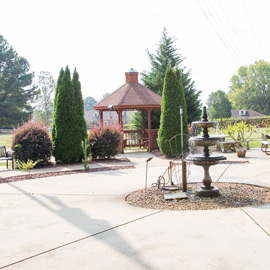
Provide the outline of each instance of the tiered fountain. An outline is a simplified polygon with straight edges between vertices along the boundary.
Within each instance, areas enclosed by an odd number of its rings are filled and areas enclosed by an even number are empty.
[[[195,165],[203,167],[204,171],[203,185],[196,191],[196,196],[207,197],[211,197],[218,196],[219,192],[218,188],[214,187],[212,184],[212,180],[209,173],[209,167],[217,164],[222,160],[226,160],[226,157],[221,155],[213,154],[210,155],[209,151],[209,147],[215,145],[225,137],[221,136],[209,136],[208,129],[213,127],[218,123],[215,121],[208,121],[208,115],[207,117],[206,107],[203,107],[203,113],[201,121],[193,122],[195,124],[203,129],[203,135],[201,136],[191,137],[190,140],[194,142],[195,146],[203,147],[203,154],[192,154],[187,156],[186,159],[188,161],[192,161]]]

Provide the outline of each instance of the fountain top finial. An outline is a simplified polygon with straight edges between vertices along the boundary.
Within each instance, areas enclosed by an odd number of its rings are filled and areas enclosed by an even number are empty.
[[[208,122],[208,117],[206,109],[206,106],[203,107],[202,119],[201,117],[202,121],[206,122],[207,120]]]

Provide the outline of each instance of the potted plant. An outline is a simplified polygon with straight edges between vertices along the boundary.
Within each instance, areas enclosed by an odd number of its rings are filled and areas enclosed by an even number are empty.
[[[246,155],[247,144],[248,140],[252,134],[254,131],[255,133],[255,127],[250,124],[247,124],[243,121],[241,121],[241,122],[230,125],[227,126],[227,130],[224,131],[224,133],[230,137],[235,143],[237,156],[240,157],[245,157]]]

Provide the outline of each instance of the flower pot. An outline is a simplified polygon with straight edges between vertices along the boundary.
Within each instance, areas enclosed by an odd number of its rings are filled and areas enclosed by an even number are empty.
[[[245,157],[246,155],[246,149],[242,148],[238,148],[237,150],[236,148],[237,157]]]

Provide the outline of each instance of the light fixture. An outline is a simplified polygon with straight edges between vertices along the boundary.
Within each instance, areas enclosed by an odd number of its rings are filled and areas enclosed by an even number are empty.
[[[145,186],[145,192],[147,188],[147,178],[148,166],[149,160],[150,162],[153,158],[154,157],[149,157],[146,161],[146,173]]]

